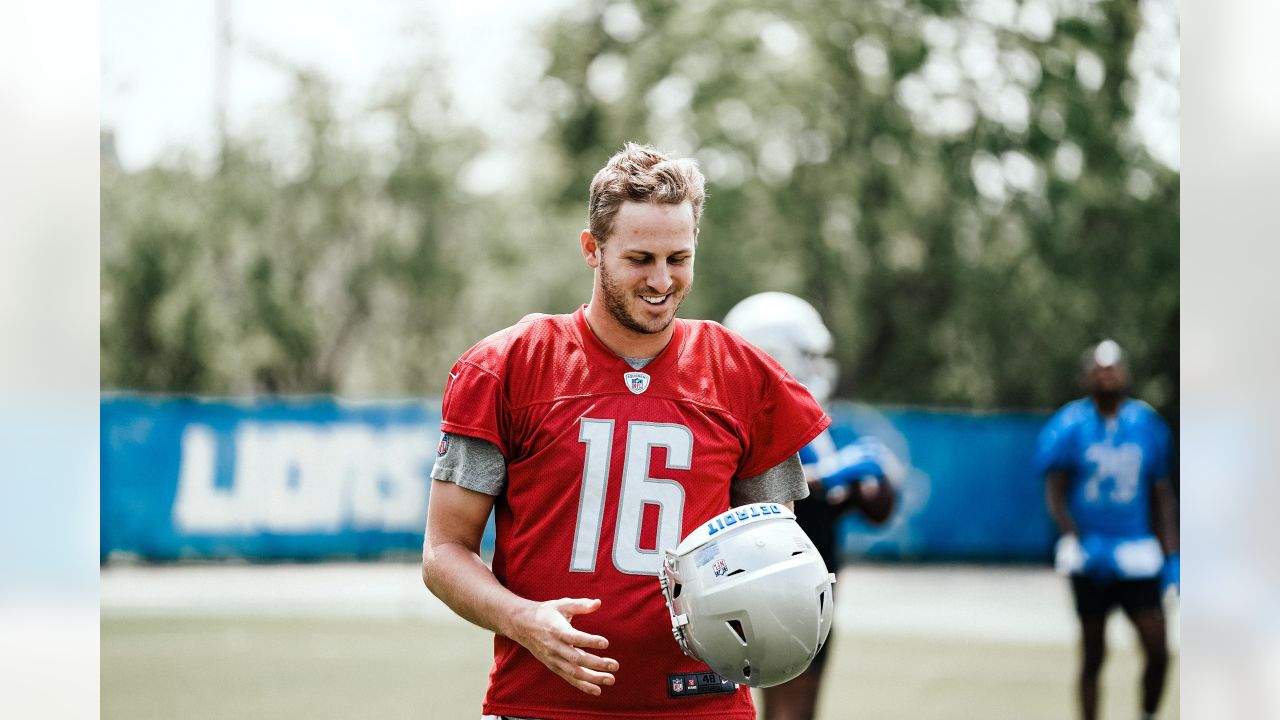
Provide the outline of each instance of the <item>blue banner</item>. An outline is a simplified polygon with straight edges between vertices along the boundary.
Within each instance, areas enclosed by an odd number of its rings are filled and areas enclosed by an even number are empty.
[[[886,524],[876,529],[851,512],[843,518],[843,549],[847,555],[886,559],[1005,561],[1047,561],[1056,534],[1046,509],[1043,479],[1034,473],[1033,460],[1037,436],[1050,415],[1046,413],[979,413],[935,410],[876,408],[850,404],[836,404],[829,412],[833,419],[832,435],[840,446],[864,434],[882,439],[907,467],[898,488],[898,505]]]
[[[265,560],[302,560],[415,555],[421,548],[432,467],[439,437],[439,409],[425,402],[346,402],[324,397],[217,400],[120,395],[104,397],[101,408],[101,558],[130,556],[153,561],[237,557]],[[1046,560],[1055,535],[1044,504],[1043,482],[1031,469],[1036,435],[1048,416],[1044,414],[980,414],[839,404],[832,408],[833,435],[839,445],[866,434],[880,437],[904,463],[897,510],[884,526],[873,529],[852,513],[843,521],[843,550],[852,555],[883,559],[936,560]],[[492,548],[492,519],[483,544]]]
[[[120,396],[104,398],[101,411],[101,556],[123,553],[154,560],[236,557],[274,559],[369,558],[395,551],[421,551],[428,490],[439,432],[439,411],[416,402],[347,403],[327,398],[273,399],[241,402]]]

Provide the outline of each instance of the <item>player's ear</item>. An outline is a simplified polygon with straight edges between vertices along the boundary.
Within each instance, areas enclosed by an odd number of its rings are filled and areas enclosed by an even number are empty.
[[[594,269],[599,267],[600,263],[600,250],[601,246],[589,230],[584,229],[580,236],[580,242],[583,255],[587,265]]]

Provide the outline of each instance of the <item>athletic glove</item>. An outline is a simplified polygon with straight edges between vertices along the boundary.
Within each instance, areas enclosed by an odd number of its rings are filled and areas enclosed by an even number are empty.
[[[1057,541],[1055,549],[1055,571],[1064,575],[1078,574],[1084,570],[1086,558],[1084,551],[1077,537],[1073,534],[1065,534]]]

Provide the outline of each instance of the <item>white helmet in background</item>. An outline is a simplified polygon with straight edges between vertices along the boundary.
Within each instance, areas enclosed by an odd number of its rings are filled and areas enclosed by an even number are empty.
[[[826,640],[833,621],[832,585],[835,579],[789,509],[778,503],[755,503],[731,509],[689,534],[674,550],[667,549],[659,579],[672,621],[673,633],[685,654],[706,663],[712,670],[733,681],[755,687],[767,687],[783,683],[803,673]]]
[[[787,293],[770,291],[749,296],[734,306],[725,317],[723,324],[768,354],[781,365],[799,382],[804,385],[819,403],[825,402],[833,391],[837,376],[837,364],[828,356],[833,346],[832,336],[816,309],[803,299]]]

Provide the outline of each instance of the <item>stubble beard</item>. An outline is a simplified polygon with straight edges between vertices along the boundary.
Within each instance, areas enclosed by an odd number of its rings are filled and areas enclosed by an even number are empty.
[[[669,300],[674,306],[669,316],[646,325],[636,318],[629,310],[627,306],[629,298],[636,298],[636,302],[644,302],[633,294],[620,286],[609,272],[605,263],[601,263],[599,270],[605,308],[608,312],[620,325],[629,330],[641,334],[657,334],[666,330],[675,319],[675,314],[690,289],[690,285],[687,285],[677,292],[673,291]]]

